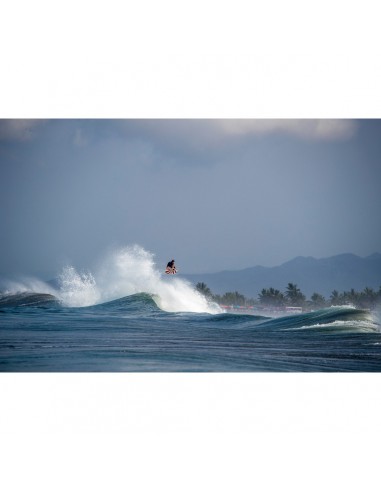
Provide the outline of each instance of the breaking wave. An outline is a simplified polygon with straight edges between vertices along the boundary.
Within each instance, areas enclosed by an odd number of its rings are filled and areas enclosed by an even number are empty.
[[[93,272],[78,271],[71,265],[65,267],[59,275],[56,288],[46,283],[32,279],[9,283],[2,297],[7,296],[10,303],[9,296],[24,294],[24,301],[25,295],[40,294],[49,294],[59,300],[64,306],[73,307],[81,307],[97,305],[143,293],[150,295],[159,308],[164,311],[173,312],[188,312],[216,314],[222,312],[218,305],[210,302],[193,288],[191,284],[180,278],[173,276],[166,276],[157,269],[154,260],[154,255],[138,245],[128,247],[124,247],[107,255]]]

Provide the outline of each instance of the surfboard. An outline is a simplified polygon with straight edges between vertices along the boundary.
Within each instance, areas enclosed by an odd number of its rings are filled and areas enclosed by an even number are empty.
[[[167,267],[165,271],[166,274],[175,274],[177,273],[176,269],[173,270]]]

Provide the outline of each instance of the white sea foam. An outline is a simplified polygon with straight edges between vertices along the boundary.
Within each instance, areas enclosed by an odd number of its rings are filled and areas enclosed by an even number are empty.
[[[171,312],[200,312],[215,313],[222,312],[218,305],[209,302],[186,281],[172,276],[166,276],[156,268],[153,254],[136,245],[119,249],[108,254],[100,263],[93,273],[79,273],[71,266],[64,269],[60,276],[60,289],[58,296],[67,306],[87,306],[109,301],[135,294],[144,292],[154,295],[154,300],[161,309]]]

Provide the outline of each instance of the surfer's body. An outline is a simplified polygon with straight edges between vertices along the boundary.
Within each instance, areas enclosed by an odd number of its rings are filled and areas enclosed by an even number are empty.
[[[167,266],[165,272],[167,274],[176,274],[177,272],[175,264],[175,260],[173,258],[171,261],[167,263]]]

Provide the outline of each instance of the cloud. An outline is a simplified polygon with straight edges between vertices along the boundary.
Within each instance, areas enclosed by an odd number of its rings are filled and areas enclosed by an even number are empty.
[[[340,140],[350,138],[356,133],[357,125],[353,120],[337,119],[223,119],[212,121],[218,131],[222,132],[227,137],[234,137],[257,136],[272,134],[277,133],[286,134],[300,138],[318,140]]]
[[[5,140],[26,141],[30,140],[34,137],[36,128],[44,122],[44,120],[28,119],[4,119],[0,121],[0,140]]]
[[[149,140],[153,143],[160,146],[164,145],[172,149],[189,149],[202,152],[219,148],[228,145],[237,143],[242,139],[261,138],[273,135],[285,135],[298,140],[325,141],[338,141],[350,139],[357,133],[358,122],[346,119],[165,119],[159,120],[153,119],[151,120],[119,120],[115,126],[119,128],[122,136],[129,138],[133,136]]]

